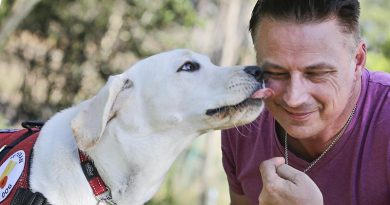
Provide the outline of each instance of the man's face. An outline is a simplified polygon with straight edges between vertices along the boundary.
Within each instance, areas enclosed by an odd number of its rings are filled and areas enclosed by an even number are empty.
[[[257,59],[259,66],[263,67],[265,71],[266,86],[275,90],[275,95],[267,99],[265,104],[268,109],[287,132],[296,138],[303,139],[337,132],[345,122],[357,100],[360,90],[360,76],[365,60],[365,45],[362,43],[354,47],[352,42],[352,35],[342,33],[335,19],[319,23],[312,23],[298,24],[293,22],[277,21],[265,18],[259,25],[255,39],[255,48],[257,52]]]

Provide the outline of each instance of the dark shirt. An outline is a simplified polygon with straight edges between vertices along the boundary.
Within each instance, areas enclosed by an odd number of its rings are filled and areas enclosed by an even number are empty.
[[[390,75],[386,73],[364,70],[362,76],[362,89],[358,101],[356,111],[351,122],[337,143],[306,174],[315,182],[321,191],[326,205],[356,205],[361,204],[390,205]],[[223,165],[228,178],[230,189],[238,194],[243,194],[247,196],[251,204],[258,205],[258,198],[262,188],[262,182],[259,170],[260,163],[272,157],[284,157],[284,147],[278,139],[275,130],[275,120],[266,109],[253,123],[241,127],[223,131],[222,138]],[[310,163],[289,152],[289,165],[299,170],[303,171]]]

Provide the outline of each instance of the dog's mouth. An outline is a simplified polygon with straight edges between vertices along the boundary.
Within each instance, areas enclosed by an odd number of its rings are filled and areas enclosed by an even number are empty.
[[[217,108],[212,109],[208,109],[206,112],[206,115],[211,116],[213,116],[219,114],[224,114],[224,115],[238,111],[240,111],[245,108],[249,106],[260,106],[262,102],[262,100],[260,99],[248,98],[239,103],[234,105],[225,106]]]
[[[260,107],[262,104],[263,99],[267,98],[273,95],[274,95],[274,91],[272,89],[268,88],[261,88],[257,90],[256,90],[250,95],[245,99],[237,104],[224,106],[217,108],[209,109],[206,111],[206,115],[211,116],[218,115],[222,117],[232,114],[236,112],[239,112],[249,107]]]

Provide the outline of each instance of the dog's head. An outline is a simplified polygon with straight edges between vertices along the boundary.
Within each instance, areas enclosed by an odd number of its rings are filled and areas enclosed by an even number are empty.
[[[139,62],[122,74],[110,77],[107,83],[94,98],[86,102],[79,113],[72,122],[72,128],[81,149],[86,149],[92,146],[102,135],[108,124],[114,122],[133,132],[153,133],[176,129],[184,132],[201,134],[207,131],[215,129],[223,129],[248,123],[254,120],[262,110],[263,104],[261,98],[270,93],[269,89],[261,89],[262,70],[257,67],[219,67],[211,63],[208,57],[186,50],[174,50],[152,56]]]

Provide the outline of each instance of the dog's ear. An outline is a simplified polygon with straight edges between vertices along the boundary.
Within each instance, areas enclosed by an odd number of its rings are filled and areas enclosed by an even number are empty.
[[[79,149],[84,151],[90,148],[95,145],[98,140],[100,139],[109,120],[115,116],[115,111],[113,110],[113,106],[118,95],[121,91],[130,87],[131,87],[132,83],[130,80],[125,78],[121,75],[117,75],[115,76],[110,76],[105,86],[99,91],[97,95],[88,101],[84,104],[79,112],[71,122],[71,127]]]

